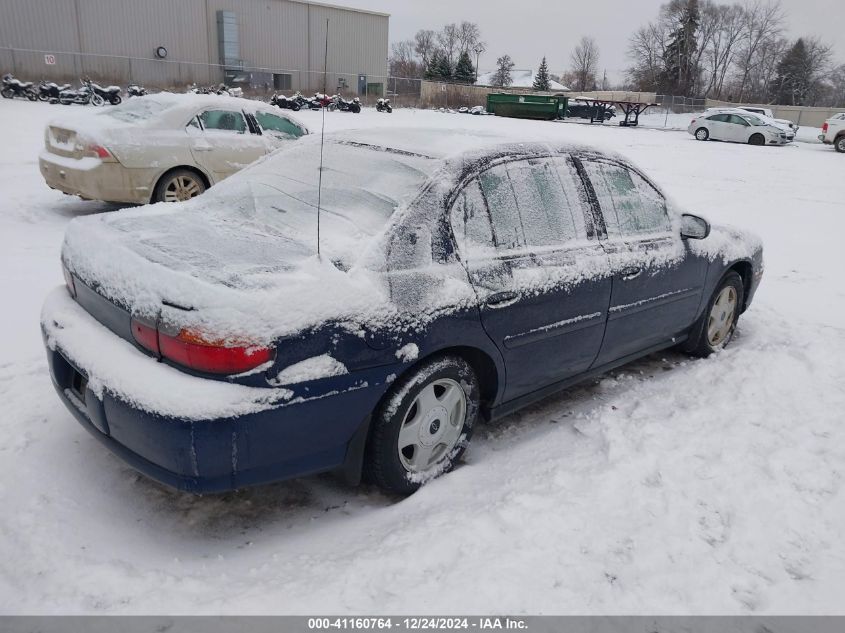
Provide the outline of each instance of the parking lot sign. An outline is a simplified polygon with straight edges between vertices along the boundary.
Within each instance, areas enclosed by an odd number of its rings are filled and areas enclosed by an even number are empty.
[[[46,65],[55,65],[56,63],[56,59],[55,55],[51,54],[45,54],[44,56],[44,60]]]

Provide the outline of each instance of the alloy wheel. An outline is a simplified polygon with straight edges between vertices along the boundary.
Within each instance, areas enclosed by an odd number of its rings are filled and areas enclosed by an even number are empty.
[[[189,176],[183,175],[178,175],[170,180],[164,190],[164,202],[170,202],[185,201],[197,196],[203,192],[203,188],[197,180]]]

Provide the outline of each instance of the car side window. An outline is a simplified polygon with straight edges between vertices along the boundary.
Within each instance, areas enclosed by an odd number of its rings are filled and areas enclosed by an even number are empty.
[[[246,120],[241,112],[221,110],[208,110],[200,113],[199,118],[205,130],[217,130],[242,134],[246,133],[247,129]]]
[[[605,222],[608,237],[622,237],[670,231],[671,227],[665,200],[658,191],[638,174],[618,164],[595,161],[584,161],[584,167],[591,181],[600,205]]]
[[[747,127],[750,126],[749,122],[744,118],[740,116],[736,115],[729,115],[729,123],[735,124]]]
[[[479,177],[480,185],[489,210],[496,247],[500,250],[512,250],[526,245],[525,234],[518,208],[515,193],[505,164],[501,164],[484,171]]]
[[[575,190],[571,186],[565,188],[558,173],[560,168],[567,177],[567,168],[565,164],[557,165],[550,159],[532,159],[507,163],[507,170],[516,198],[524,239],[525,246],[556,246],[575,239],[579,233],[576,213],[583,218],[583,206],[578,201]]]
[[[452,207],[450,214],[450,222],[459,252],[462,256],[468,258],[488,256],[493,254],[495,246],[490,218],[478,180],[474,179],[459,194]]]
[[[196,116],[193,116],[186,126],[190,131],[196,131],[201,130],[201,127]]]
[[[709,116],[707,120],[715,122],[727,122],[728,119],[727,115],[722,114],[716,114],[718,115]]]
[[[276,115],[257,111],[254,116],[263,130],[268,133],[287,138],[298,138],[304,135],[304,130],[287,119]]]

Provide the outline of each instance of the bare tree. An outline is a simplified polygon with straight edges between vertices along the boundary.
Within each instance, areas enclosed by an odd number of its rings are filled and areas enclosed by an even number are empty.
[[[660,21],[650,23],[636,31],[629,41],[628,53],[634,63],[628,71],[628,76],[633,87],[638,90],[647,91],[657,91],[663,67],[663,59],[668,38],[668,29],[665,23]]]
[[[480,42],[480,29],[476,23],[466,21],[462,21],[457,30],[458,54],[465,53],[472,54],[474,49]]]
[[[583,91],[587,90],[596,84],[596,73],[598,65],[599,55],[599,49],[594,39],[586,36],[581,38],[571,55],[571,66],[576,79],[576,90]]]
[[[717,98],[721,98],[726,76],[733,64],[737,51],[737,46],[742,36],[744,21],[744,9],[738,5],[711,5],[704,11],[713,12],[712,19],[716,20],[716,27],[704,42],[704,60],[702,64],[705,68],[706,76],[706,87],[702,92],[705,97],[713,96]]]
[[[745,7],[741,49],[737,59],[739,80],[738,85],[738,100],[742,101],[745,97],[749,84],[750,77],[761,60],[761,48],[771,48],[772,43],[780,38],[783,28],[785,17],[783,10],[778,0],[765,3],[761,0],[755,0]]]
[[[396,42],[391,45],[391,55],[389,59],[389,71],[391,76],[399,78],[417,78],[422,77],[424,68],[421,63],[417,60],[415,53],[415,40],[403,40],[405,41]]]
[[[492,80],[492,85],[499,87],[505,87],[510,86],[512,82],[511,71],[515,65],[510,56],[506,54],[497,59],[497,69]]]
[[[445,54],[450,66],[454,67],[459,52],[459,29],[455,23],[445,25],[441,31],[437,35],[437,40],[441,49]]]
[[[436,40],[436,33],[432,30],[424,30],[417,31],[414,40],[414,50],[416,54],[421,60],[423,66],[427,67],[437,47]]]

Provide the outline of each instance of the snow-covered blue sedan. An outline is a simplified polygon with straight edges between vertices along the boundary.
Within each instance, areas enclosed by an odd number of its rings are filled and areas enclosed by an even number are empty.
[[[407,493],[452,467],[466,449],[477,421],[505,415],[570,385],[660,349],[676,346],[702,356],[724,348],[759,284],[763,268],[760,241],[747,233],[711,226],[701,217],[681,214],[643,173],[623,159],[588,148],[504,141],[429,130],[390,129],[338,135],[307,139],[260,161],[190,202],[151,206],[74,220],[67,230],[62,255],[66,284],[47,297],[41,319],[53,382],[62,400],[87,430],[136,469],[171,486],[193,491],[221,491],[325,471],[339,471],[352,483],[364,476],[390,492]]]

